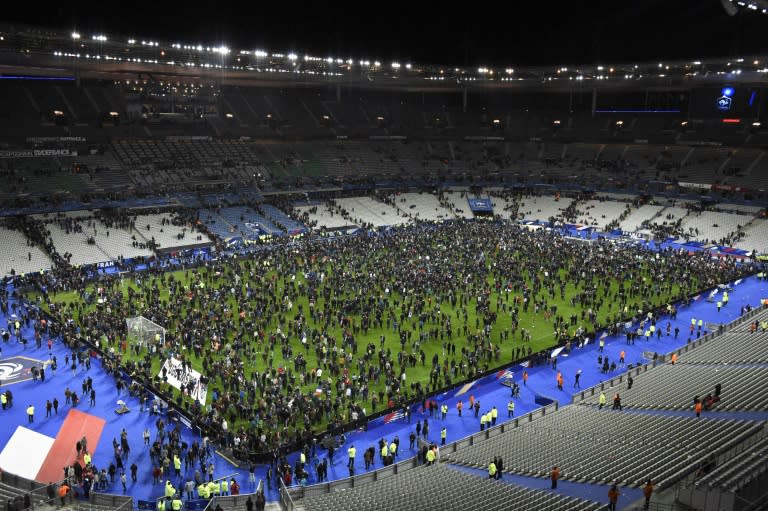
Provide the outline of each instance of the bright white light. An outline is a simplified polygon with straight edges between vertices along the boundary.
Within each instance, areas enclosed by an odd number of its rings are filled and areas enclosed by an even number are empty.
[[[327,59],[326,57],[326,62],[329,64],[333,64],[334,60],[332,57],[328,57]]]
[[[391,67],[394,69],[399,69],[401,66],[401,64],[397,62],[392,62]]]
[[[298,59],[298,58],[297,54],[293,53],[289,53],[287,57],[288,59],[294,61]]]
[[[484,67],[480,67],[477,72],[480,74],[484,74],[488,72],[488,69]]]
[[[374,67],[381,67],[381,62],[379,61],[374,61]]]
[[[510,75],[514,73],[514,69],[510,68],[508,68],[505,70],[507,74],[511,74]]]
[[[78,32],[72,32],[71,35],[72,39],[77,40],[78,40],[82,37],[81,36]]]
[[[268,55],[268,53],[266,51],[262,50],[254,50],[254,55],[257,57],[267,57]]]
[[[235,116],[231,113],[226,113],[225,116],[227,118],[232,118]]]
[[[693,64],[696,65],[700,65],[703,63],[700,61],[694,61]]]
[[[129,39],[128,42],[128,44],[135,44],[136,40],[135,42],[135,39]]]
[[[195,49],[199,52],[203,51],[203,49],[202,45],[198,45]]]
[[[599,71],[601,71],[605,68],[602,66],[598,66],[597,69]]]

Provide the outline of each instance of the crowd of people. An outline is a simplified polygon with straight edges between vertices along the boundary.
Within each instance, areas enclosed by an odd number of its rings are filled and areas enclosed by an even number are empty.
[[[99,274],[94,282],[85,272],[70,268],[23,277],[16,285],[36,288],[39,303],[58,319],[50,327],[74,349],[88,342],[107,353],[106,365],[116,376],[150,383],[171,397],[173,391],[157,369],[173,357],[207,376],[211,403],[200,403],[187,396],[174,399],[196,419],[203,430],[246,460],[261,452],[274,462],[280,455],[310,442],[324,430],[332,432],[346,424],[362,425],[372,413],[424,398],[439,389],[476,376],[513,359],[549,360],[549,356],[531,347],[557,344],[577,347],[593,339],[599,328],[619,332],[627,319],[666,309],[667,304],[742,275],[750,269],[732,261],[670,250],[657,253],[603,241],[587,242],[567,239],[552,231],[529,231],[515,223],[459,221],[441,224],[420,223],[379,236],[364,235],[315,243],[308,239],[249,254],[225,254],[199,267],[172,274],[157,268],[127,277]],[[133,350],[125,319],[141,315],[168,329],[163,341]],[[73,298],[69,292],[97,294],[97,304]]]

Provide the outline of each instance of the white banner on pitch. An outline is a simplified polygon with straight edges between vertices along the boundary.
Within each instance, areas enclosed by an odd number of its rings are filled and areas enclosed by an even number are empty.
[[[175,358],[167,359],[158,374],[162,380],[164,370],[167,383],[180,390],[183,388],[190,393],[191,397],[202,404],[205,404],[207,395],[207,385],[200,382],[201,374],[192,368],[186,369],[182,365],[181,361]]]

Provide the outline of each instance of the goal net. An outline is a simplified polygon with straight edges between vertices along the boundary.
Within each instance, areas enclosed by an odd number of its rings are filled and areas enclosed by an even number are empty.
[[[161,349],[165,342],[166,329],[142,316],[126,318],[127,334],[128,343],[137,351],[146,348],[153,353]]]

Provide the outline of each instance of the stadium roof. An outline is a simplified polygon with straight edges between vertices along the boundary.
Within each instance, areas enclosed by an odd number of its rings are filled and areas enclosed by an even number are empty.
[[[223,45],[195,44],[112,34],[5,25],[0,27],[0,76],[30,75],[41,76],[74,76],[111,79],[132,79],[147,74],[159,79],[225,83],[355,84],[373,87],[416,87],[443,88],[518,87],[550,89],[584,87],[677,87],[727,81],[738,83],[765,82],[768,78],[768,54],[696,60],[621,62],[599,64],[526,66],[516,67],[444,65],[327,55],[232,48]]]

